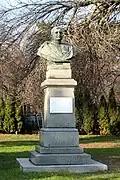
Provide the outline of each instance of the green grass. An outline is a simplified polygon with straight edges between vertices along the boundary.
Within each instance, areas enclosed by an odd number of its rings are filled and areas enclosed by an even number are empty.
[[[94,136],[90,135],[92,136],[80,136],[80,141],[79,139],[80,144],[84,144],[86,148],[87,147],[89,147],[85,149],[86,154],[87,153],[91,153],[90,154],[95,157],[96,156],[101,156],[101,155],[106,157],[107,156],[120,156],[120,137],[112,136]],[[90,146],[92,143],[92,147]],[[109,147],[108,145],[109,143]],[[104,147],[106,148],[103,148]]]
[[[80,138],[80,142],[83,143],[87,143],[88,144],[89,143],[100,142],[98,143],[103,142],[112,142],[116,143],[116,142],[120,143],[120,137],[118,136],[119,137],[115,136],[105,136],[95,135],[97,136],[93,135],[81,135]]]
[[[38,144],[39,136],[37,135],[4,135],[0,134],[0,180],[80,180],[99,180],[103,179],[110,180],[114,179],[119,180],[120,178],[120,169],[119,171],[120,166],[116,166],[116,168],[111,169],[110,168],[108,172],[88,173],[84,174],[66,173],[24,173],[20,170],[19,166],[16,161],[16,158],[21,157],[29,157],[29,151],[34,149],[36,144]],[[97,158],[102,157],[103,163],[107,157],[110,161],[110,157],[113,157],[118,159],[120,155],[120,138],[118,137],[110,136],[106,137],[94,136],[80,136],[80,142],[83,146],[87,146],[87,148],[85,148],[85,152],[90,153],[93,157]],[[114,148],[96,148],[98,144],[102,143],[102,145],[107,142],[110,143],[112,147],[113,147],[114,144]],[[91,149],[91,147],[92,142],[94,146]]]

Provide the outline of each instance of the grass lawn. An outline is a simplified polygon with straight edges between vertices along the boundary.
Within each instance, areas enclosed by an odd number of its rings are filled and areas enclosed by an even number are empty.
[[[39,139],[39,135],[6,135],[0,134],[0,180],[80,180],[99,180],[103,179],[108,180],[116,179],[120,180],[120,137],[110,136],[105,137],[97,136],[81,136],[80,139],[80,146],[84,148],[85,152],[90,153],[94,159],[96,159],[107,164],[108,164],[109,168],[108,172],[88,173],[84,174],[64,173],[24,173],[20,170],[19,166],[16,162],[16,158],[19,157],[29,157],[29,151],[34,149],[36,144],[38,144]]]

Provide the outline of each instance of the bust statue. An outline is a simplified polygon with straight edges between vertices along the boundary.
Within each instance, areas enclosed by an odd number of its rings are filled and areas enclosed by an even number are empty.
[[[39,48],[37,54],[38,55],[41,57],[45,58],[47,60],[47,64],[49,65],[53,64],[70,63],[71,58],[74,56],[73,46],[68,44],[62,43],[61,42],[61,41],[63,37],[63,30],[59,27],[54,27],[51,31],[51,41],[47,41],[42,44]]]

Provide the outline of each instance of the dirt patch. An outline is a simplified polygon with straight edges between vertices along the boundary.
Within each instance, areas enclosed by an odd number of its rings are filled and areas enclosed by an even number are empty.
[[[120,156],[106,156],[96,155],[95,157],[94,155],[94,160],[96,160],[107,165],[108,166],[108,170],[111,171],[116,170],[114,171],[118,171],[119,170],[120,172]],[[80,144],[80,147],[85,148],[89,148],[87,149],[91,148],[95,148],[93,149],[100,148],[102,149],[105,148],[103,149],[107,148],[111,148],[111,149],[113,148],[120,147],[120,145],[115,143],[107,142],[101,143],[103,142],[96,142],[96,143]]]
[[[120,170],[120,156],[106,156],[108,157],[102,156],[97,156],[93,158],[98,161],[107,165],[108,165],[108,169],[109,171],[116,170]]]
[[[97,142],[95,143],[81,144],[79,145],[83,148],[115,148],[116,147],[116,143],[107,142],[101,143],[103,142],[99,143],[101,142]]]

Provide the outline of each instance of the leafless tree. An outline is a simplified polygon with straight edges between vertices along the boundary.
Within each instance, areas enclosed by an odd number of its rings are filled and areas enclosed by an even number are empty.
[[[25,67],[21,70],[27,73],[25,75],[29,80],[31,69],[34,74],[34,68],[37,68],[36,73],[37,75],[38,70],[44,73],[42,61],[39,61],[40,66],[38,67],[36,63],[39,60],[36,56],[36,52],[39,45],[47,37],[49,37],[49,31],[52,26],[57,25],[65,24],[65,25],[69,39],[66,39],[71,42],[75,45],[79,52],[79,54],[76,58],[72,63],[73,75],[78,82],[78,85],[88,86],[91,92],[92,96],[98,99],[101,92],[105,92],[112,84],[116,83],[116,81],[120,75],[119,65],[120,57],[119,50],[120,52],[120,23],[119,25],[120,17],[120,0],[65,0],[43,1],[28,0],[27,3],[23,1],[19,0],[17,4],[9,6],[4,8],[0,7],[0,17],[1,31],[0,38],[1,44],[8,42],[13,43],[17,41],[18,43],[22,42],[24,45],[24,38],[28,43],[25,44],[23,53],[26,59]],[[47,29],[41,25],[43,24],[41,23],[49,25]]]
[[[5,36],[4,37],[4,41],[6,40],[8,36],[14,36],[14,41],[19,38],[25,33],[29,30],[33,28],[36,28],[36,24],[43,21],[47,22],[51,21],[51,24],[61,24],[66,23],[68,27],[74,18],[78,21],[86,23],[91,21],[95,23],[99,23],[99,25],[106,25],[106,22],[114,20],[115,22],[119,16],[119,7],[120,3],[119,0],[81,0],[83,1],[77,0],[59,0],[49,1],[51,0],[46,1],[28,0],[27,2],[25,1],[19,0],[15,5],[11,4],[10,6],[3,8],[0,9],[1,24],[3,24],[2,29],[7,29],[7,31],[4,31]],[[87,13],[85,11],[86,9]]]

